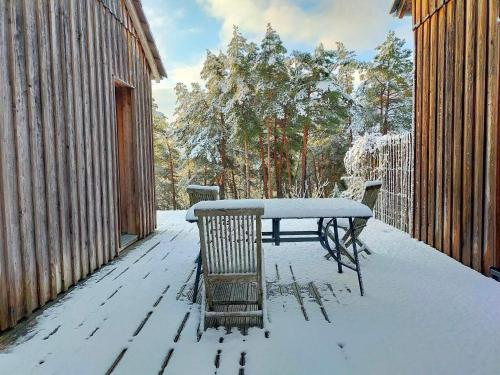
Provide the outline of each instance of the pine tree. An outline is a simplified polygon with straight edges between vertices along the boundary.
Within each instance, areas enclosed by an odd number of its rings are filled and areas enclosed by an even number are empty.
[[[218,56],[207,50],[207,55],[201,73],[201,78],[206,81],[206,99],[207,107],[206,118],[209,122],[205,125],[209,127],[215,126],[214,131],[218,147],[217,147],[220,170],[220,174],[218,177],[218,182],[220,189],[220,195],[223,200],[226,194],[227,149],[228,129],[225,117],[226,83],[227,78],[226,63],[226,57],[221,51]]]
[[[237,27],[234,27],[233,36],[227,48],[227,66],[228,74],[226,95],[227,93],[226,111],[227,115],[226,120],[230,123],[239,144],[243,143],[244,181],[244,194],[245,198],[250,198],[251,194],[250,173],[250,162],[249,149],[251,141],[257,134],[259,122],[257,117],[256,106],[256,80],[254,67],[257,56],[257,46],[253,43],[248,43],[247,41],[239,31]]]
[[[186,166],[193,169],[190,174],[200,179],[204,180],[200,181],[195,178],[193,182],[189,177],[188,183],[200,183],[207,184],[207,180],[211,184],[217,182],[217,176],[220,175],[220,160],[217,147],[218,143],[218,128],[217,123],[207,116],[208,111],[207,94],[198,83],[192,84],[190,90],[183,84],[178,83],[175,88],[177,99],[174,117],[174,135],[176,142],[182,146],[183,152],[182,159]]]
[[[373,61],[367,64],[361,77],[362,83],[359,92],[359,98],[361,109],[361,119],[366,129],[376,129],[383,134],[411,129],[412,101],[412,78],[413,64],[411,56],[411,50],[405,48],[405,41],[397,37],[394,32],[390,30],[385,41],[376,48],[377,53]]]
[[[180,168],[179,164],[180,154],[176,147],[173,138],[173,133],[171,127],[169,127],[167,119],[163,114],[159,112],[156,103],[153,103],[153,136],[154,152],[156,191],[156,204],[158,209],[171,209],[175,210],[179,208],[179,198],[177,186],[177,172]]]
[[[276,139],[276,125],[279,119],[283,119],[285,115],[284,109],[286,105],[288,94],[287,90],[288,78],[288,73],[286,63],[286,50],[277,32],[268,23],[266,33],[261,43],[259,52],[256,63],[256,72],[258,79],[256,90],[258,105],[258,115],[261,121],[261,128],[258,134],[262,168],[264,175],[264,191],[266,197],[272,198],[274,193],[271,165],[271,159],[273,154],[277,191],[279,196],[282,196],[281,175],[280,166],[277,161],[278,155],[278,151],[275,143],[271,154],[272,144],[272,139]],[[265,156],[263,137],[264,129],[266,130],[267,150],[267,163],[265,160]]]
[[[327,50],[320,44],[316,49],[313,54],[295,51],[292,56],[291,71],[294,102],[294,106],[297,112],[297,120],[302,129],[301,168],[300,195],[307,196],[307,182],[308,176],[307,171],[308,145],[311,131],[321,133],[330,131],[346,121],[349,98],[342,90],[337,78],[337,74],[339,66],[338,59],[334,51]]]
[[[354,79],[356,70],[359,68],[359,64],[353,51],[348,50],[343,43],[337,41],[335,52],[338,66],[336,74],[338,83],[341,90],[349,98],[347,111],[348,111],[347,125],[349,132],[349,145],[351,145],[353,140],[353,132],[352,125],[354,114],[356,107],[353,97],[354,87]]]

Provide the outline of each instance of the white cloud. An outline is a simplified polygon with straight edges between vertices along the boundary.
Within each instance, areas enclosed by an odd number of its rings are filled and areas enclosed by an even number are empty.
[[[172,67],[168,72],[169,77],[157,83],[153,82],[152,89],[153,96],[161,112],[165,114],[170,118],[172,117],[175,106],[175,95],[174,88],[178,81],[187,85],[194,82],[201,82],[200,74],[205,56],[201,57],[199,61],[191,65],[187,64],[179,65]]]
[[[400,37],[404,37],[412,45],[412,32],[408,20],[398,21],[388,14],[391,0],[303,0],[303,3],[315,4],[307,9],[302,8],[291,0],[197,0],[209,15],[221,21],[219,48],[223,48],[228,42],[232,34],[233,25],[238,25],[243,33],[250,39],[260,41],[265,31],[267,23],[271,23],[284,40],[285,44],[293,42],[314,46],[322,41],[326,47],[333,47],[338,40],[344,42],[348,48],[360,53],[373,51],[374,47],[383,41],[388,30],[392,27]],[[163,59],[167,66],[169,78],[153,84],[153,95],[161,111],[171,118],[175,107],[175,99],[174,88],[177,82],[188,84],[192,82],[200,82],[200,73],[205,56],[202,50],[199,60],[190,63],[180,64],[166,56],[165,46],[167,42],[176,42],[166,37],[174,33],[185,32],[193,34],[201,31],[196,24],[186,30],[177,30],[176,20],[187,16],[185,8],[174,10],[167,15],[161,9],[145,8],[149,22],[152,28]],[[356,85],[359,85],[359,74],[356,75]]]
[[[388,15],[390,4],[389,0],[317,0],[312,8],[305,10],[289,0],[198,0],[210,15],[222,21],[221,38],[225,43],[229,40],[233,25],[238,25],[244,33],[252,33],[256,35],[262,35],[265,30],[266,24],[270,22],[282,37],[286,40],[302,43],[315,44],[322,42],[328,47],[332,47],[338,41],[342,41],[350,48],[358,51],[371,50],[384,39],[386,33],[394,19]]]

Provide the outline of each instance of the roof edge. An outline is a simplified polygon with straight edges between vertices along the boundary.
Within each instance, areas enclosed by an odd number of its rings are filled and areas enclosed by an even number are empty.
[[[146,58],[151,70],[153,79],[158,82],[163,78],[167,78],[167,73],[163,65],[162,61],[152,34],[140,0],[125,0],[125,5],[128,11],[138,35],[141,44],[144,50]]]
[[[389,13],[399,18],[403,18],[404,16],[411,15],[412,9],[412,7],[411,0],[394,0],[391,9]]]

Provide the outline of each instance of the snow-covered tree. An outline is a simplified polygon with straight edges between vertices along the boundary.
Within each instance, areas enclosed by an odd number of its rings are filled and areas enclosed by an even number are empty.
[[[159,132],[155,137],[155,157],[157,161],[157,193],[164,207],[173,207],[174,199],[176,207],[185,207],[187,200],[184,186],[191,183],[220,186],[222,198],[255,197],[330,196],[345,171],[343,160],[351,142],[351,130],[362,124],[361,130],[380,131],[395,131],[408,127],[411,116],[411,61],[403,42],[390,33],[385,43],[377,48],[377,55],[372,63],[360,65],[354,53],[340,42],[332,50],[320,44],[313,52],[295,51],[289,54],[276,31],[269,24],[264,37],[258,46],[248,41],[236,26],[225,51],[215,53],[208,51],[200,76],[203,82],[189,85],[178,84],[175,89],[177,100],[173,121],[165,126],[168,131]],[[355,95],[354,76],[359,69],[362,73],[362,85]]]
[[[307,177],[308,145],[311,132],[318,134],[320,142],[329,139],[328,135],[338,130],[341,125],[346,123],[348,116],[348,106],[350,102],[350,98],[342,89],[337,76],[340,65],[335,51],[327,50],[320,44],[316,49],[313,54],[295,51],[292,55],[291,65],[291,73],[292,89],[294,100],[294,106],[297,113],[297,121],[302,131],[301,162],[301,190],[303,195],[307,195],[306,183]]]
[[[390,132],[398,132],[411,129],[412,111],[412,92],[413,64],[410,50],[405,48],[405,41],[397,37],[394,32],[390,30],[385,41],[376,48],[377,53],[373,61],[366,64],[361,77],[362,82],[358,93],[360,108],[360,118],[365,129],[379,131],[383,134]]]
[[[170,126],[166,117],[158,111],[157,105],[153,101],[153,139],[154,149],[156,204],[157,208],[161,210],[170,209],[177,209],[183,206],[182,198],[180,198],[179,193],[178,181],[179,177],[178,173],[181,169],[180,153],[178,149],[175,141],[172,127]]]
[[[206,84],[206,102],[205,125],[214,136],[217,145],[218,157],[220,164],[220,174],[218,178],[220,189],[220,197],[224,200],[226,193],[227,142],[229,134],[229,129],[226,120],[227,84],[227,68],[226,70],[227,59],[226,55],[221,52],[217,55],[207,50],[207,55],[201,73],[201,78],[205,80]]]
[[[263,179],[264,193],[267,198],[272,197],[274,192],[271,164],[271,159],[274,159],[274,174],[276,179],[275,184],[278,196],[282,196],[281,167],[278,146],[277,142],[272,141],[277,138],[277,125],[278,121],[286,117],[286,106],[288,99],[287,85],[288,83],[288,73],[286,63],[286,50],[277,32],[268,23],[265,35],[261,43],[255,66],[255,73],[258,78],[256,83],[257,115],[261,122],[261,126],[258,132],[259,150],[261,161],[261,168],[263,175]],[[264,134],[266,135],[267,153],[267,161],[266,158],[266,152],[264,148]]]
[[[250,177],[251,170],[250,165],[250,147],[252,139],[254,139],[258,132],[259,120],[256,109],[257,109],[256,86],[257,81],[254,68],[256,63],[257,53],[257,46],[253,43],[248,43],[247,41],[239,31],[237,27],[234,27],[233,36],[227,48],[227,69],[228,71],[226,93],[227,97],[226,106],[226,121],[231,124],[233,141],[234,144],[243,144],[244,180],[244,197],[249,198],[251,194]],[[237,162],[233,159],[232,163],[233,165]]]

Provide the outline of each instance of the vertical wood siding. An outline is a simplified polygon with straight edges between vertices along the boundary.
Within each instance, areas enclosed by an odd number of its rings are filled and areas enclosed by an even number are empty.
[[[134,149],[133,181],[138,225],[137,233],[141,239],[155,229],[152,149],[151,78],[148,64],[124,4],[122,0],[1,0],[0,5],[0,59],[7,67],[0,70],[0,265],[0,330],[6,329],[116,256],[119,251],[118,190],[116,149],[115,78],[133,87]]]
[[[498,35],[499,0],[413,0],[413,15],[415,46],[416,77],[415,92],[415,192],[413,230],[414,236],[476,270],[488,274],[490,266],[498,266],[500,259],[497,232],[497,175],[499,170],[498,155],[498,83],[499,78]]]

